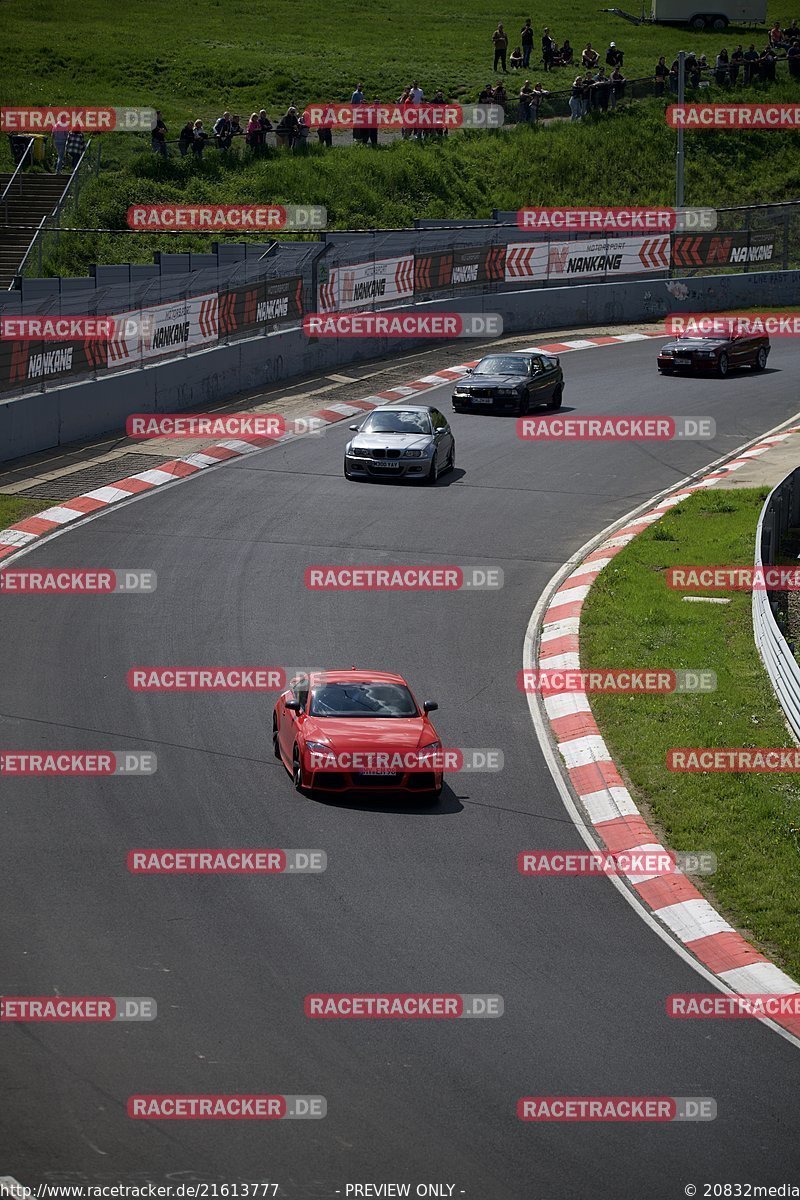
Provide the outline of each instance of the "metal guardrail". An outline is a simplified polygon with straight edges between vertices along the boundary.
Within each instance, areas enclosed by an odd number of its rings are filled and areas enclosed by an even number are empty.
[[[8,183],[0,196],[0,202],[4,207],[4,221],[8,225],[8,203],[16,180],[17,184],[18,194],[22,196],[23,167],[24,169],[26,159],[30,156],[32,161],[32,153],[35,142],[35,138],[30,138],[24,151]]]
[[[775,692],[794,735],[800,742],[800,666],[782,633],[775,615],[776,604],[765,589],[754,588],[752,604],[753,624],[755,642]],[[796,469],[776,487],[767,498],[760,515],[756,533],[755,568],[774,565],[778,549],[786,532],[800,523],[800,467]]]

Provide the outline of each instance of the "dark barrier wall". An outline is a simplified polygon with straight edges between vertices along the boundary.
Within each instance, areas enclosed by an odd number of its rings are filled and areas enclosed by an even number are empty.
[[[431,342],[339,339],[308,340],[300,328],[240,339],[183,357],[113,373],[0,402],[0,462],[122,428],[129,413],[192,411],[241,393],[425,345]],[[534,341],[547,330],[656,321],[671,313],[710,311],[757,306],[768,295],[770,306],[794,304],[800,289],[800,270],[672,280],[657,279],[545,289],[531,289],[439,300],[416,306],[425,311],[500,312],[507,333],[529,333]],[[253,317],[247,299],[234,294],[231,309],[237,321],[276,319],[276,309]],[[291,299],[278,281],[277,295],[263,298],[262,303],[289,304]],[[464,358],[476,358],[475,343],[464,342]],[[479,270],[489,265],[479,261]]]

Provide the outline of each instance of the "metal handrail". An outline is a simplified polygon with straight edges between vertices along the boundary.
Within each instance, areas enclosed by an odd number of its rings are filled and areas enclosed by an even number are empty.
[[[19,193],[22,194],[22,170],[27,156],[32,154],[35,139],[31,137],[13,173],[11,178],[0,196],[0,202],[4,202],[5,216],[6,225],[8,222],[8,198],[12,187],[19,174]]]
[[[88,159],[87,157],[93,141],[89,139],[79,160],[69,177],[65,188],[51,212],[42,218],[22,259],[16,270],[8,290],[14,290],[18,281],[22,276],[32,251],[36,248],[39,252],[39,269],[41,269],[41,241],[47,230],[48,223],[58,221],[66,203],[76,195],[77,183],[80,173]],[[99,149],[98,151],[98,168],[99,166]]]

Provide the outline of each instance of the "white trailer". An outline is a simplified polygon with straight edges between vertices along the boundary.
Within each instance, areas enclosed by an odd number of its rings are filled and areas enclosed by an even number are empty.
[[[767,0],[724,0],[720,3],[715,0],[652,0],[651,20],[658,23],[687,25],[698,30],[706,28],[722,31],[730,24],[750,24],[763,26],[766,22]]]

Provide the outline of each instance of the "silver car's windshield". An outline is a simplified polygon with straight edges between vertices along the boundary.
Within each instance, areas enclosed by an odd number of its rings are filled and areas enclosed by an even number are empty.
[[[477,375],[514,375],[525,376],[529,373],[530,365],[528,360],[509,356],[492,356],[483,360],[478,364],[473,373]]]
[[[410,410],[399,410],[395,411],[377,411],[371,414],[361,428],[362,433],[419,433],[426,434],[431,432],[430,418],[427,413]]]
[[[407,718],[419,716],[413,697],[407,688],[399,684],[376,682],[372,683],[331,683],[315,687],[312,691],[310,716],[346,718],[350,717]]]

